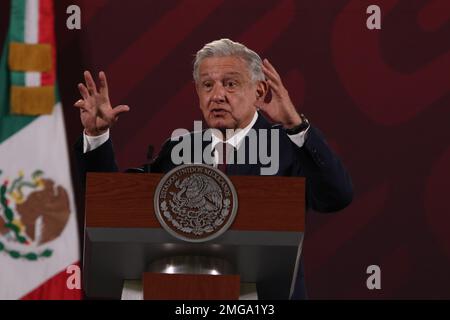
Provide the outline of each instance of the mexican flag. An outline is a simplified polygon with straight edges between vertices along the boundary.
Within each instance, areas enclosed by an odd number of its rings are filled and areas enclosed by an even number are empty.
[[[75,207],[74,202],[62,106],[58,98],[56,83],[55,37],[54,32],[53,0],[12,0],[9,30],[0,61],[0,299],[79,299],[82,292],[69,285],[71,275],[66,272],[67,267],[79,263],[79,248]]]

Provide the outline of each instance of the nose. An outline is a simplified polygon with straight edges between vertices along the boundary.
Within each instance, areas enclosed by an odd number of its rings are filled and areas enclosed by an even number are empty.
[[[215,85],[212,92],[212,96],[211,100],[216,103],[222,103],[226,102],[226,92],[224,88],[221,84],[216,84],[218,85]]]

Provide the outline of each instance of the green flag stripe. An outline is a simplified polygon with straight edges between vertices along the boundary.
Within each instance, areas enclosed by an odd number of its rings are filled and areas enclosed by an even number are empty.
[[[8,46],[9,40],[7,36],[2,55],[0,59],[0,146],[6,140],[36,119],[38,117],[26,116],[18,116],[10,115],[9,111],[10,109],[10,105],[9,101],[10,97],[10,86],[11,82],[9,70],[7,65],[8,57]]]
[[[15,0],[11,2],[11,12],[9,33],[10,41],[13,42],[25,42],[25,20],[26,0]],[[25,72],[11,72],[11,84],[18,86],[25,86]]]
[[[10,37],[10,41],[15,42],[24,42],[25,34],[25,16],[26,0],[15,0],[11,2],[11,8],[10,27],[9,31]]]
[[[11,71],[10,74],[10,80],[12,85],[19,86],[25,86],[25,73],[23,72],[19,72]]]

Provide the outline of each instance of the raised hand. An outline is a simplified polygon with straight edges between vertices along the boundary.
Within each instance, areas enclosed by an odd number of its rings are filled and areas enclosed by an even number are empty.
[[[264,59],[262,68],[266,78],[268,86],[272,93],[272,99],[268,102],[260,106],[260,110],[273,122],[281,124],[286,128],[292,128],[302,123],[301,117],[296,110],[290,98],[287,90],[283,84],[280,76],[270,62],[266,59]]]
[[[86,85],[82,83],[78,84],[78,88],[83,99],[78,100],[74,105],[76,107],[80,109],[80,118],[86,134],[90,136],[97,136],[102,134],[114,125],[121,113],[128,112],[130,108],[125,105],[120,105],[112,108],[109,97],[108,86],[106,76],[104,72],[99,72],[99,89],[97,92],[97,87],[93,78],[89,71],[85,71],[84,76]]]

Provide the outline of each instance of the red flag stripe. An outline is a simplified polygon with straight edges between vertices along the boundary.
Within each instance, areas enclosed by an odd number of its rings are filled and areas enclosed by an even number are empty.
[[[39,7],[39,43],[47,43],[52,45],[52,49],[53,65],[52,69],[48,72],[41,73],[41,83],[43,86],[55,84],[56,72],[55,73],[56,63],[56,48],[55,44],[54,21],[53,0],[40,0]]]
[[[82,293],[81,289],[69,289],[67,286],[67,279],[71,275],[66,273],[66,270],[63,271],[51,278],[29,293],[20,299],[23,300],[80,300],[82,297]],[[73,264],[79,266],[78,262]]]

